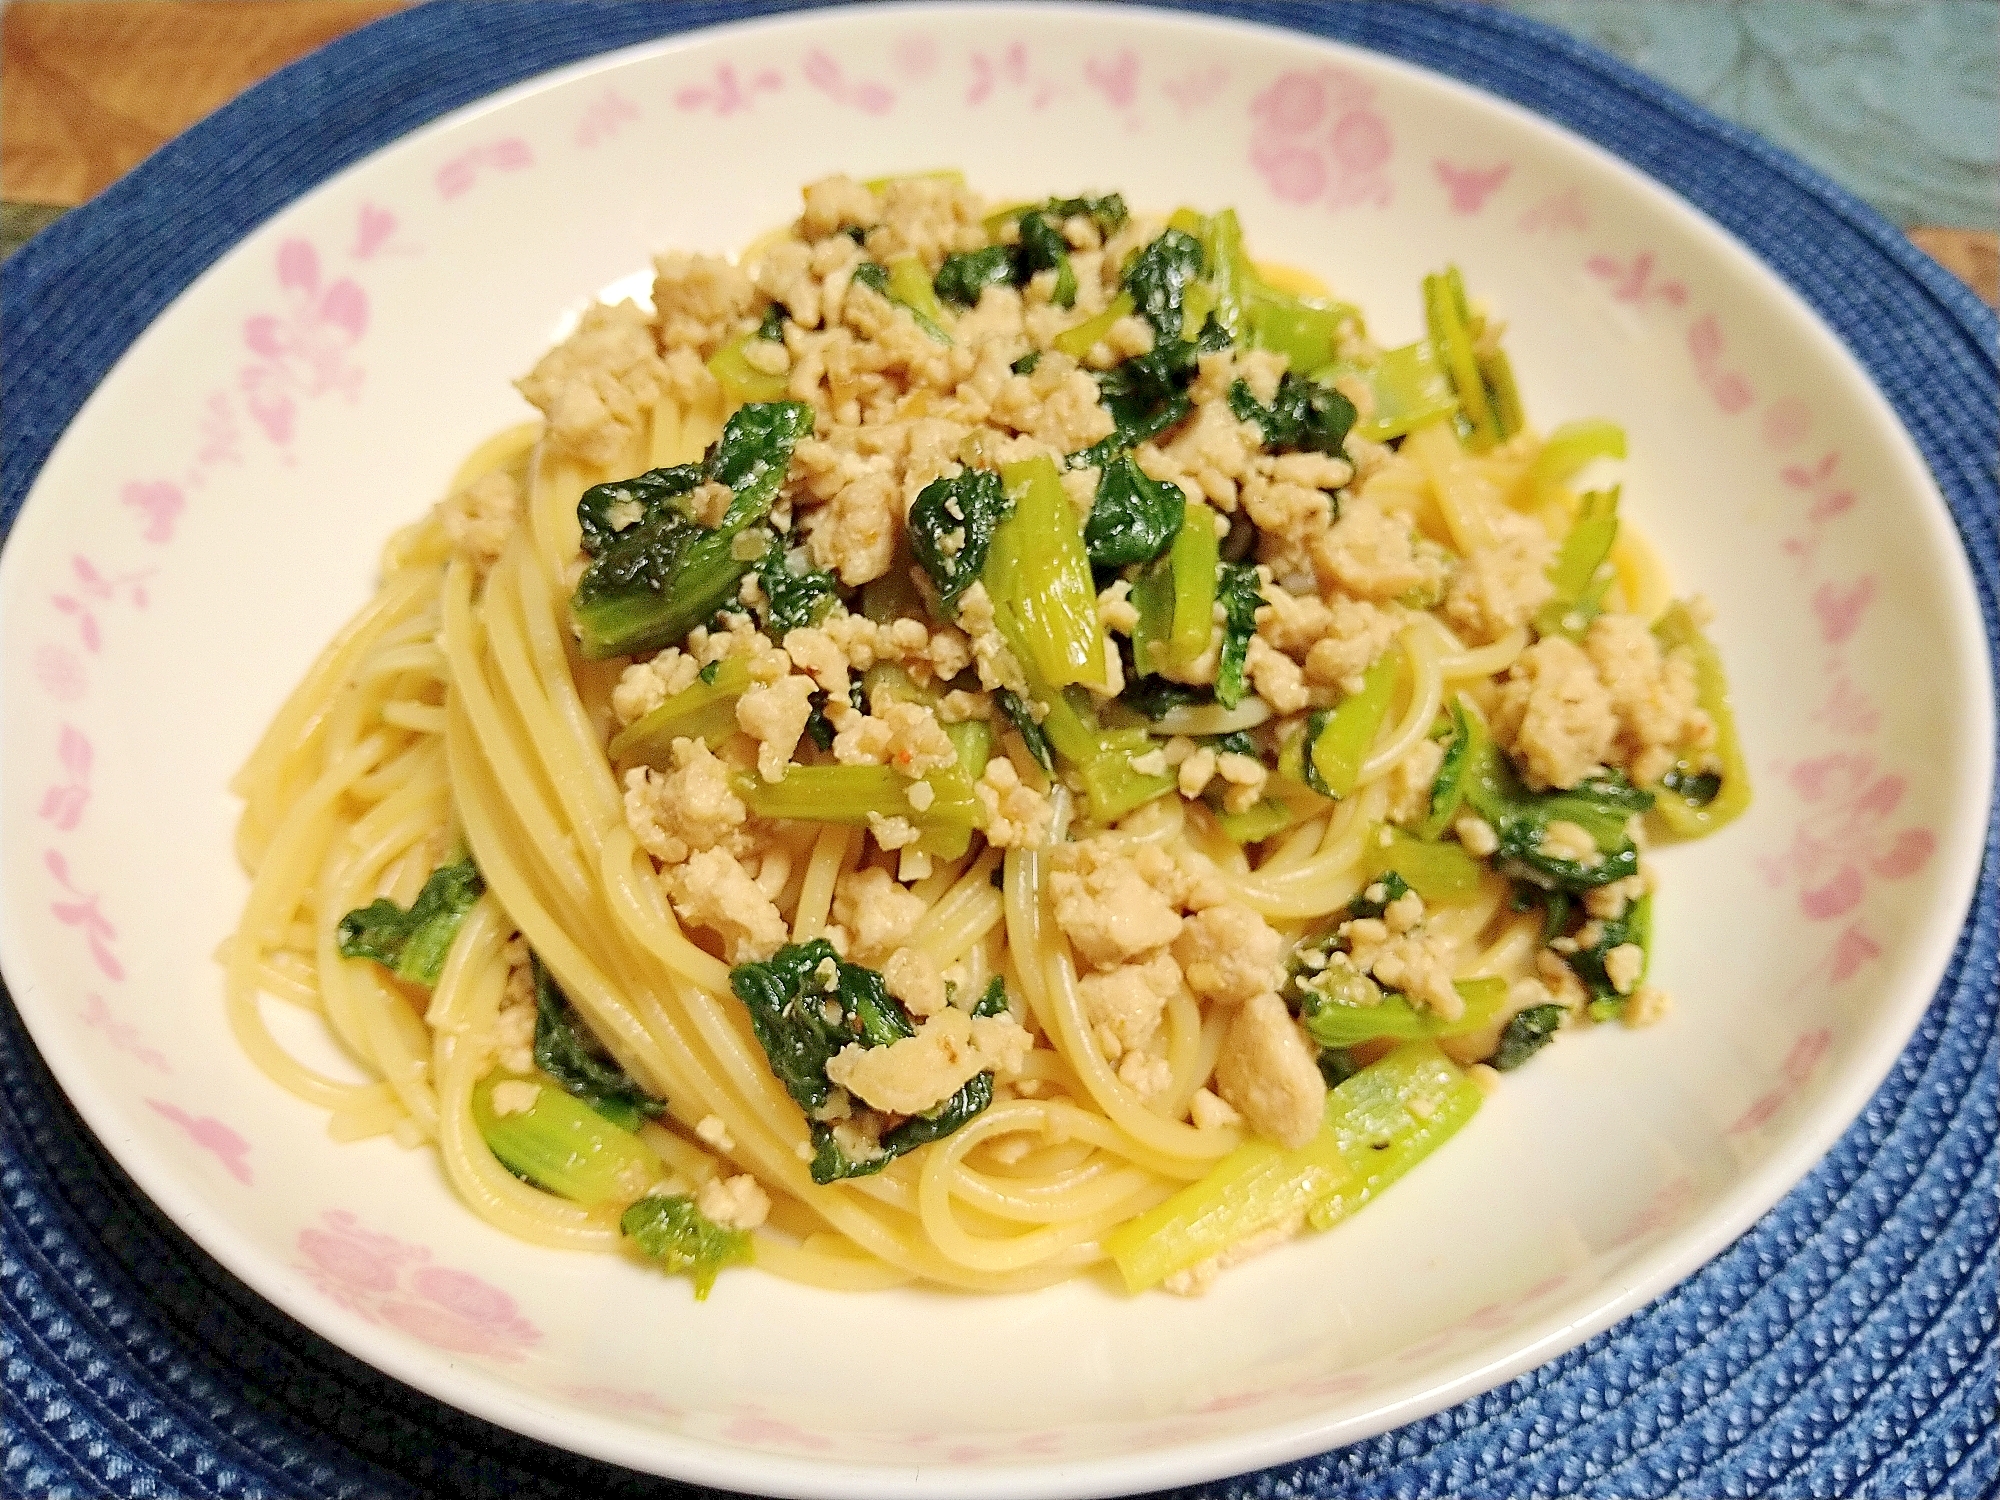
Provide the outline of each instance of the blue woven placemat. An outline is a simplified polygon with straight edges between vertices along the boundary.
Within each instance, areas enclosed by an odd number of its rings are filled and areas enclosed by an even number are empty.
[[[1183,1492],[1212,1500],[1314,1496],[1989,1496],[1999,1491],[1997,1205],[1996,824],[1989,816],[1980,891],[1946,978],[1900,1062],[1854,1126],[1800,1186],[1717,1260],[1641,1313],[1515,1383],[1377,1439],[1264,1473]],[[0,1487],[5,1496],[559,1497],[708,1494],[604,1466],[501,1432],[379,1376],[263,1304],[171,1226],[90,1137],[41,1064],[9,1000],[0,1009]],[[601,51],[679,30],[792,7],[766,3],[431,4],[381,22],[294,65],[169,145],[108,192],[37,238],[0,272],[0,532],[5,532],[57,436],[124,349],[193,278],[251,228],[331,173],[424,122],[526,76]],[[1760,253],[1847,341],[1904,418],[1951,504],[1971,559],[1988,634],[2000,655],[2000,323],[1879,216],[1791,158],[1559,32],[1475,4],[1220,3],[1197,7],[1361,44],[1482,86],[1600,143],[1687,197]]]

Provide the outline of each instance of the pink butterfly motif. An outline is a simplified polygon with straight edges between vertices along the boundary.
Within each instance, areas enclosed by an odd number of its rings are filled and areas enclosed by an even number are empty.
[[[50,912],[60,924],[79,929],[98,970],[113,981],[122,981],[126,975],[111,945],[117,936],[116,930],[99,908],[100,896],[79,891],[73,883],[66,858],[54,848],[44,851],[44,866],[72,900],[51,902]]]
[[[253,1184],[253,1173],[246,1159],[251,1144],[232,1128],[211,1116],[194,1117],[179,1106],[156,1099],[147,1099],[147,1104],[157,1113],[179,1126],[196,1145],[215,1156],[231,1176],[247,1187]]]
[[[1512,163],[1504,162],[1485,167],[1458,164],[1439,158],[1432,163],[1434,174],[1447,190],[1452,212],[1463,215],[1476,214],[1482,210],[1488,197],[1508,179],[1513,169]]]
[[[146,519],[141,535],[149,542],[163,544],[170,540],[176,523],[185,506],[185,497],[179,485],[166,481],[135,482],[125,484],[121,493],[122,503],[140,513]]]
[[[89,799],[93,752],[90,740],[72,725],[63,724],[58,741],[58,761],[67,777],[66,781],[51,785],[44,794],[37,814],[63,832],[73,831],[80,821]]]
[[[1200,69],[1194,69],[1163,82],[1161,88],[1183,117],[1210,102],[1220,91],[1228,76],[1228,69],[1219,63]]]
[[[896,95],[884,85],[874,81],[850,81],[838,63],[824,51],[816,49],[807,54],[802,65],[802,74],[808,83],[837,103],[854,107],[867,115],[882,115],[893,107]]]
[[[1877,592],[1877,580],[1874,574],[1865,574],[1843,587],[1830,581],[1823,583],[1816,592],[1812,601],[1823,641],[1829,646],[1839,646],[1852,636]]]
[[[1739,413],[1755,402],[1755,391],[1747,378],[1739,371],[1725,369],[1722,364],[1724,341],[1719,322],[1713,314],[1705,314],[1690,327],[1687,342],[1699,378],[1726,415]]]
[[[740,76],[732,64],[722,63],[715,68],[708,81],[683,87],[674,94],[674,107],[685,112],[707,109],[720,117],[752,108],[755,94],[779,91],[784,84],[781,75],[773,69],[762,69],[746,78]]]
[[[1114,108],[1127,109],[1133,104],[1137,91],[1140,66],[1136,52],[1126,47],[1109,60],[1094,57],[1086,60],[1084,67],[1085,78]]]

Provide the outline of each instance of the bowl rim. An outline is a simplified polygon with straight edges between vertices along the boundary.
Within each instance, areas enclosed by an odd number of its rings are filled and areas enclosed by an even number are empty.
[[[1420,1375],[1390,1386],[1362,1412],[1340,1420],[1300,1419],[1236,1436],[1204,1439],[1151,1453],[937,1472],[916,1466],[798,1459],[666,1433],[643,1435],[618,1421],[555,1409],[505,1382],[380,1328],[333,1304],[182,1187],[166,1158],[116,1130],[120,1108],[92,1086],[86,1060],[64,1048],[46,1016],[37,1024],[39,987],[30,982],[14,991],[24,1023],[70,1101],[143,1192],[199,1245],[270,1304],[388,1375],[469,1412],[559,1447],[696,1483],[751,1484],[761,1493],[839,1496],[942,1492],[966,1496],[1116,1494],[1240,1473],[1360,1440],[1464,1400],[1546,1362],[1633,1312],[1719,1253],[1799,1182],[1857,1117],[1905,1047],[1946,971],[1976,889],[1985,829],[1954,826],[1939,846],[1940,885],[1964,897],[1932,906],[1912,947],[1930,983],[1910,985],[1856,1042],[1854,1061],[1774,1152],[1674,1240],[1638,1258],[1619,1279],[1595,1292],[1582,1315],[1550,1313],[1516,1326],[1513,1352],[1483,1360],[1443,1383]],[[1367,46],[1235,16],[1163,7],[1024,0],[908,5],[889,2],[760,15],[658,36],[549,69],[465,103],[368,151],[239,236],[147,323],[98,384],[108,381],[163,317],[250,237],[345,184],[400,148],[457,130],[552,88],[732,36],[885,15],[990,13],[1036,21],[1112,14],[1305,46],[1450,91],[1578,147],[1687,225],[1712,249],[1789,299],[1786,309],[1862,386],[1898,467],[1927,498],[1926,521],[1951,559],[1949,618],[1964,639],[1962,698],[1970,707],[1958,736],[1980,783],[1979,806],[1991,808],[1994,776],[1992,662],[1971,572],[1950,509],[1915,444],[1872,376],[1815,309],[1765,261],[1715,220],[1638,167],[1567,127],[1485,89]],[[9,904],[0,904],[0,963],[12,981],[24,962]],[[0,595],[13,591],[19,552],[10,545],[0,563]],[[52,459],[90,410],[88,398],[48,456]],[[21,508],[38,510],[39,473]]]

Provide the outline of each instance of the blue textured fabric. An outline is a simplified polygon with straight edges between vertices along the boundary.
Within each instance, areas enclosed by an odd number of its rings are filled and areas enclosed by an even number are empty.
[[[1320,1496],[1987,1496],[1999,1492],[1996,1105],[2000,1074],[1995,1022],[1999,833],[1991,816],[1973,918],[1914,1040],[1860,1119],[1802,1184],[1720,1257],[1643,1312],[1505,1388],[1365,1443],[1263,1473],[1179,1492],[1212,1500]],[[149,1205],[78,1122],[27,1040],[10,1000],[0,1015],[0,1494],[29,1496],[326,1497],[697,1495],[499,1432],[392,1383],[281,1317],[221,1270]],[[0,528],[10,523],[50,446],[115,359],[170,299],[241,235],[328,174],[425,121],[522,77],[614,46],[785,6],[731,3],[529,4],[435,4],[386,20],[293,66],[173,143],[104,195],[42,234],[0,271]],[[1598,52],[1533,22],[1475,5],[1222,3],[1198,7],[1355,42],[1477,84],[1599,142],[1698,204],[1762,255],[1844,337],[1904,417],[1952,506],[1973,565],[1989,639],[2000,645],[2000,324],[1875,213],[1805,166]]]

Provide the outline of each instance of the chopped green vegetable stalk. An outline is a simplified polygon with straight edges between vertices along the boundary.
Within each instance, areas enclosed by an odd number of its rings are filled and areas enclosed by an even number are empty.
[[[434,987],[465,916],[484,893],[484,882],[471,858],[434,869],[407,911],[385,897],[345,914],[337,929],[338,948],[345,958],[372,959],[390,970],[400,980]]]
[[[1480,721],[1466,761],[1464,803],[1492,827],[1500,843],[1494,858],[1503,872],[1544,887],[1579,892],[1637,873],[1638,851],[1626,828],[1631,816],[1654,806],[1653,793],[1632,787],[1619,776],[1586,781],[1569,790],[1537,795],[1528,791]],[[1547,848],[1543,841],[1550,824],[1559,821],[1574,823],[1590,836],[1597,852],[1580,860]],[[1477,719],[1477,711],[1461,699],[1468,724]]]
[[[1505,1008],[1508,986],[1504,979],[1489,976],[1453,982],[1464,1005],[1462,1016],[1450,1021],[1429,1010],[1417,1010],[1403,994],[1383,990],[1336,953],[1325,955],[1329,965],[1320,971],[1298,970],[1292,981],[1293,997],[1306,1032],[1324,1048],[1344,1049],[1382,1038],[1410,1041],[1475,1033],[1495,1023]]]
[[[1468,902],[1479,893],[1485,868],[1457,843],[1424,841],[1396,828],[1385,826],[1365,842],[1363,865],[1371,879],[1393,870],[1431,906]]]
[[[720,1271],[732,1265],[748,1265],[754,1262],[754,1246],[749,1232],[721,1227],[702,1214],[691,1197],[676,1195],[644,1198],[632,1205],[621,1218],[621,1231],[641,1253],[658,1262],[670,1274],[685,1274],[693,1281],[696,1301],[706,1300]]]
[[[1094,345],[1105,338],[1116,321],[1133,312],[1135,304],[1129,292],[1121,292],[1099,313],[1056,335],[1051,342],[1053,349],[1077,359],[1083,359]]]
[[[813,569],[803,549],[788,550],[781,539],[775,537],[756,568],[767,603],[766,629],[773,639],[781,641],[788,631],[818,625],[825,619],[838,595],[838,584],[832,571]]]
[[[1080,776],[1093,818],[1106,823],[1172,790],[1177,783],[1173,774],[1149,774],[1134,770],[1130,762],[1151,752],[1157,745],[1143,728],[1107,729],[1100,727],[1088,695],[1079,689],[1053,692],[1044,700],[1047,711],[1039,727],[1056,754]]]
[[[990,470],[971,468],[932,481],[920,491],[908,514],[907,532],[913,557],[930,577],[948,611],[955,613],[958,598],[984,571],[996,531],[1015,508],[1000,474]]]
[[[1473,758],[1479,737],[1486,735],[1485,723],[1475,713],[1469,714],[1461,701],[1454,696],[1443,722],[1444,754],[1431,789],[1426,816],[1409,830],[1415,837],[1429,841],[1438,840],[1457,818],[1463,798],[1466,768]],[[1431,738],[1438,739],[1440,733],[1434,728]]]
[[[1225,614],[1222,640],[1218,654],[1214,693],[1216,701],[1225,708],[1235,708],[1249,692],[1245,672],[1250,641],[1256,633],[1256,613],[1264,605],[1261,580],[1254,565],[1223,562],[1219,566],[1216,594]]]
[[[1326,1229],[1378,1197],[1397,1179],[1456,1133],[1478,1111],[1484,1097],[1480,1088],[1430,1041],[1406,1043],[1330,1091],[1327,1124],[1357,1172],[1308,1211],[1308,1221],[1314,1229]]]
[[[983,811],[963,770],[957,765],[933,769],[920,779],[930,789],[931,801],[920,811],[909,795],[918,782],[887,765],[791,766],[780,782],[771,783],[747,772],[732,778],[734,789],[756,816],[868,827],[872,818],[901,818],[918,830],[917,850],[944,858],[957,858],[966,852],[972,830],[983,823]]]
[[[1562,425],[1547,437],[1538,453],[1531,474],[1531,483],[1538,498],[1546,499],[1558,488],[1565,485],[1591,462],[1601,458],[1624,459],[1627,454],[1626,435],[1621,427],[1605,419],[1587,419]]]
[[[887,265],[869,261],[859,263],[853,273],[853,281],[875,292],[893,305],[906,309],[918,327],[936,342],[950,344],[952,340],[943,325],[944,312],[921,260],[914,255],[904,255]]]
[[[1207,287],[1212,293],[1212,305],[1207,311],[1232,343],[1242,340],[1247,329],[1252,298],[1260,291],[1270,296],[1280,296],[1263,287],[1244,249],[1240,224],[1234,208],[1222,210],[1204,219],[1199,233],[1209,272]]]
[[[1615,487],[1582,495],[1576,517],[1549,572],[1556,593],[1535,615],[1535,628],[1541,636],[1560,634],[1579,641],[1598,614],[1615,575],[1610,556],[1618,531],[1617,508],[1620,491]]]
[[[982,577],[993,606],[996,623],[1023,667],[1044,687],[1053,689],[1075,683],[1103,688],[1108,685],[1107,644],[1098,617],[1092,575],[1080,525],[1052,460],[1041,458],[1004,465],[1000,476],[1014,510],[996,527]]]
[[[1232,813],[1211,803],[1211,810],[1225,835],[1235,843],[1246,846],[1259,843],[1301,821],[1311,813],[1302,809],[1298,802],[1289,801],[1276,794],[1268,794],[1243,813]]]
[[[1596,929],[1596,940],[1588,947],[1579,946],[1566,960],[1593,997],[1588,1010],[1593,1020],[1607,1020],[1621,1014],[1629,994],[1643,982],[1650,963],[1652,897],[1647,893],[1629,904],[1617,918],[1599,919],[1578,930],[1585,935]],[[1607,961],[1612,952],[1627,945],[1639,948],[1642,960],[1626,991],[1621,992],[1612,980]]]
[[[578,509],[587,551],[597,549],[571,600],[584,654],[592,659],[651,650],[677,641],[731,599],[751,562],[735,555],[735,535],[765,518],[788,469],[794,445],[812,431],[813,409],[801,402],[747,404],[729,417],[721,436],[705,455],[695,482],[712,481],[730,488],[733,498],[719,525],[711,530],[688,519],[670,502],[692,465],[653,474],[675,476],[671,484],[618,501],[618,513],[592,499],[599,491],[587,491]],[[631,521],[632,502],[643,514]],[[605,537],[605,521],[617,527]]]
[[[1393,649],[1382,654],[1366,673],[1361,691],[1347,698],[1332,710],[1317,710],[1309,717],[1303,747],[1303,774],[1307,785],[1323,796],[1341,800],[1353,792],[1361,769],[1388,716],[1400,675],[1402,652]]]
[[[582,1101],[539,1078],[494,1074],[474,1085],[470,1101],[475,1125],[495,1158],[516,1175],[553,1194],[587,1206],[633,1201],[666,1172],[656,1152],[628,1128],[620,1127]],[[500,1115],[493,1106],[493,1090],[502,1084],[536,1089],[528,1108]]]
[[[971,782],[977,782],[983,774],[994,748],[993,732],[987,721],[979,719],[968,719],[943,725],[944,732],[954,745],[960,768]]]
[[[1239,379],[1232,384],[1228,397],[1231,411],[1239,420],[1253,422],[1260,428],[1266,447],[1273,452],[1308,451],[1345,456],[1344,442],[1356,419],[1356,408],[1346,396],[1332,387],[1302,378],[1286,371],[1269,407],[1258,403],[1247,382]]]
[[[1347,322],[1358,322],[1358,311],[1350,305],[1283,292],[1269,285],[1249,267],[1243,283],[1244,327],[1250,347],[1269,349],[1287,355],[1290,369],[1303,377],[1315,377],[1334,363],[1340,330]]]
[[[1131,597],[1140,618],[1133,634],[1135,672],[1142,676],[1161,671],[1183,671],[1208,649],[1214,625],[1213,614],[1220,577],[1220,555],[1215,513],[1203,504],[1191,504],[1166,558],[1155,561],[1135,582]]]
[[[1484,320],[1472,313],[1458,269],[1454,265],[1444,273],[1425,277],[1423,287],[1429,335],[1456,391],[1467,431],[1466,445],[1471,452],[1482,452],[1518,432],[1524,422],[1509,363],[1497,348],[1487,348]]]
[[[748,658],[735,656],[710,664],[714,669],[622,730],[609,743],[609,757],[622,770],[641,763],[663,772],[673,768],[671,748],[675,739],[700,738],[715,749],[737,732],[736,702],[751,686]]]
[[[708,360],[707,367],[721,387],[726,404],[733,407],[755,402],[774,402],[784,400],[790,383],[786,374],[760,371],[750,364],[746,356],[746,348],[754,340],[764,340],[768,337],[760,327],[724,345]]]
[[[1306,1146],[1288,1150],[1260,1137],[1249,1140],[1221,1159],[1205,1176],[1148,1211],[1118,1226],[1105,1237],[1104,1247],[1121,1272],[1128,1291],[1138,1293],[1227,1250],[1231,1246],[1296,1219],[1356,1179],[1339,1137],[1328,1125]]]
[[[1372,415],[1356,424],[1355,433],[1372,441],[1385,442],[1403,436],[1428,422],[1457,413],[1460,403],[1450,376],[1440,362],[1437,348],[1428,338],[1384,353],[1374,367],[1366,372],[1374,398]]]
[[[1497,1049],[1490,1061],[1497,1071],[1510,1071],[1520,1066],[1550,1041],[1565,1020],[1566,1012],[1560,1004],[1546,1004],[1525,1009],[1511,1018],[1502,1032]]]
[[[1726,678],[1719,654],[1702,633],[1685,603],[1677,602],[1669,606],[1652,628],[1663,652],[1685,647],[1693,657],[1698,703],[1713,723],[1715,734],[1713,754],[1719,765],[1719,780],[1711,790],[1703,771],[1692,767],[1675,767],[1675,786],[1663,785],[1654,807],[1669,829],[1679,837],[1692,838],[1712,833],[1740,815],[1749,804],[1752,793],[1746,760],[1734,719]]]
[[[666,1111],[666,1102],[650,1094],[627,1074],[582,1025],[572,1005],[538,957],[531,960],[537,1008],[533,1053],[535,1063],[567,1094],[623,1130],[635,1130],[644,1119],[657,1118]]]
[[[1010,690],[1001,687],[996,694],[999,705],[1022,739],[1030,755],[1043,772],[1053,774],[1055,767],[1053,753],[1047,737],[1025,701]]]
[[[1178,485],[1149,478],[1128,452],[1113,459],[1102,468],[1094,502],[1084,528],[1084,543],[1093,566],[1116,567],[1150,562],[1169,547],[1182,525],[1186,507],[1185,493]]]

